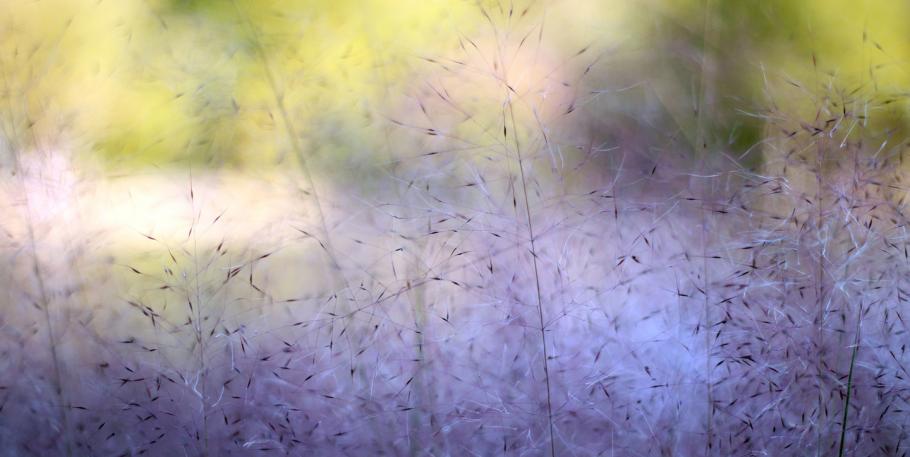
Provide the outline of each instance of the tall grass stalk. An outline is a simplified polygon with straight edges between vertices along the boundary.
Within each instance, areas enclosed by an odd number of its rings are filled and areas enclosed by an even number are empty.
[[[73,440],[68,410],[67,397],[63,380],[63,370],[59,350],[58,336],[55,329],[52,307],[52,300],[49,295],[44,273],[42,269],[38,243],[35,231],[35,225],[34,210],[29,193],[23,191],[25,211],[25,225],[28,245],[32,258],[32,271],[37,287],[39,306],[42,312],[46,328],[48,347],[51,356],[52,370],[52,385],[55,395],[63,439],[64,455],[68,457],[73,455]],[[21,163],[21,151],[14,150],[14,174],[20,177],[19,181],[22,188],[26,188],[25,181],[26,176]]]
[[[845,396],[839,444],[838,456],[843,457],[845,453],[846,432],[848,427],[848,422],[850,402],[853,388],[853,377],[857,354],[860,343],[860,325],[862,317],[862,306],[860,306],[857,316],[857,326],[855,340],[852,348]]]
[[[41,267],[31,214],[31,206],[28,202],[28,197],[26,194],[27,227],[28,239],[33,259],[33,272],[37,285],[40,309],[42,309],[48,338],[48,346],[50,351],[53,370],[52,375],[53,388],[56,396],[57,408],[61,424],[63,439],[64,453],[67,457],[72,455],[72,440],[69,422],[68,408],[63,380],[62,365],[59,354],[58,343],[51,308],[51,304]]]
[[[347,305],[340,315],[337,309],[338,303],[342,298],[337,295],[339,289],[346,291],[350,296],[350,300],[356,305],[353,289],[339,261],[338,253],[332,240],[332,235],[327,223],[324,205],[316,185],[306,153],[300,140],[300,134],[285,104],[285,95],[276,77],[261,39],[259,31],[246,12],[239,4],[237,0],[231,0],[235,10],[247,29],[271,91],[282,122],[307,184],[316,210],[321,236],[318,240],[328,258],[332,277],[336,282],[332,316],[329,327],[329,342],[328,347],[330,355],[334,347],[335,329],[335,321],[339,315],[348,316]]]
[[[544,317],[543,302],[538,262],[538,254],[533,223],[533,217],[527,188],[528,186],[519,137],[515,120],[514,111],[511,100],[507,100],[507,107],[511,124],[516,156],[518,163],[526,212],[534,277],[534,281],[540,330],[541,343],[543,355],[543,364],[546,393],[547,419],[549,434],[550,454],[555,457],[556,453],[551,386],[548,349],[546,334],[547,323]]]
[[[202,313],[206,307],[202,300],[201,291],[201,280],[199,266],[197,211],[195,196],[191,173],[189,191],[190,195],[191,217],[190,232],[192,236],[193,253],[193,291],[196,313],[193,328],[195,343],[198,353],[198,371],[196,379],[201,384],[200,401],[201,418],[202,422],[203,457],[208,457],[210,453],[209,444],[209,426],[208,422],[209,412],[207,355],[206,350],[208,336],[203,326],[208,317]]]
[[[711,456],[713,448],[714,395],[712,373],[712,335],[713,330],[711,308],[709,259],[708,247],[711,243],[709,226],[713,212],[707,202],[714,197],[713,187],[714,179],[703,178],[708,175],[709,156],[707,126],[709,111],[708,94],[710,78],[709,71],[711,47],[715,45],[712,35],[711,19],[713,10],[710,0],[705,0],[703,7],[702,49],[700,65],[698,90],[696,104],[696,130],[694,138],[695,157],[699,164],[701,177],[697,178],[700,183],[699,199],[701,203],[701,267],[702,273],[703,316],[704,322],[706,409],[705,428],[706,432],[705,455]]]

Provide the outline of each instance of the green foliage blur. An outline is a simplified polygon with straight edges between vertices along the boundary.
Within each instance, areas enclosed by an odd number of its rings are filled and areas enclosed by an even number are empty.
[[[44,147],[66,147],[84,159],[130,169],[191,164],[207,167],[273,167],[293,159],[295,142],[318,167],[383,160],[401,145],[390,143],[391,117],[414,106],[407,101],[429,76],[427,58],[454,58],[462,38],[488,33],[494,23],[496,40],[519,40],[509,30],[519,19],[541,28],[542,45],[580,73],[591,61],[570,59],[581,46],[591,44],[601,56],[593,67],[586,90],[622,83],[637,86],[634,94],[579,109],[580,124],[625,117],[634,125],[682,133],[692,144],[699,121],[707,127],[706,142],[741,152],[762,139],[762,119],[742,114],[766,107],[783,81],[802,81],[809,90],[834,78],[845,87],[864,87],[881,94],[902,94],[910,81],[906,66],[910,45],[903,21],[910,16],[910,4],[889,1],[815,0],[798,1],[644,0],[639,2],[592,0],[517,2],[438,0],[305,0],[4,0],[0,2],[0,123],[9,151],[24,151]],[[811,114],[811,96],[774,101]],[[902,130],[905,106],[895,102],[887,119]],[[492,21],[485,12],[499,14]]]

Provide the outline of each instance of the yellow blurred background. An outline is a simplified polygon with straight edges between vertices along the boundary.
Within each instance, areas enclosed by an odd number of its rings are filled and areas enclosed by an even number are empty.
[[[521,65],[538,65],[536,82],[548,78],[573,85],[581,123],[617,112],[641,121],[656,106],[660,123],[692,132],[693,106],[702,85],[716,138],[742,150],[760,139],[761,123],[741,114],[763,106],[786,79],[823,86],[833,74],[844,87],[864,85],[882,93],[902,93],[910,80],[906,65],[910,44],[903,22],[910,16],[910,5],[901,2],[832,0],[818,1],[538,1],[522,2],[411,0],[390,1],[6,0],[0,3],[0,66],[2,73],[0,112],[7,153],[49,147],[64,148],[105,168],[165,167],[190,163],[206,167],[272,167],[294,155],[277,101],[279,96],[303,151],[321,166],[338,166],[348,161],[382,161],[411,144],[394,142],[395,126],[389,119],[416,110],[419,91],[442,70],[435,64],[475,58],[471,72],[496,74],[497,50],[505,66],[521,39],[525,48],[549,57],[543,61],[514,59]],[[638,95],[611,99],[608,93],[631,85]],[[510,79],[534,71],[511,67]],[[522,91],[540,91],[543,85],[530,82]],[[462,72],[447,88],[457,91]],[[792,101],[810,110],[810,99]],[[573,58],[578,50],[588,46],[587,54]]]

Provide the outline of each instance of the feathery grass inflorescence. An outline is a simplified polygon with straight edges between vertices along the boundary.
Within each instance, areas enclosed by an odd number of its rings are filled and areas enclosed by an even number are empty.
[[[113,203],[83,217],[90,243],[77,238],[73,220],[53,213],[38,172],[17,165],[29,155],[14,141],[18,174],[1,196],[12,217],[0,223],[4,307],[0,322],[0,455],[244,455],[552,455],[903,455],[906,445],[907,344],[904,305],[908,299],[906,141],[901,129],[882,120],[901,97],[813,69],[812,84],[770,72],[763,107],[747,106],[739,114],[765,125],[761,140],[741,151],[717,127],[716,2],[705,1],[701,46],[685,64],[697,69],[689,114],[664,106],[649,76],[616,70],[627,58],[594,39],[561,54],[550,42],[571,39],[547,28],[547,3],[477,4],[480,28],[460,32],[449,54],[411,56],[412,85],[388,96],[369,118],[384,128],[388,161],[322,166],[295,115],[302,110],[270,56],[283,39],[256,22],[263,13],[238,0],[226,16],[255,64],[243,69],[264,80],[267,103],[232,100],[236,115],[262,114],[276,124],[276,149],[291,151],[298,165],[261,174],[174,167],[142,176],[94,178],[97,188],[73,187],[87,199],[103,195]],[[131,220],[103,223],[103,216],[125,208]],[[88,207],[66,202],[80,215]]]

